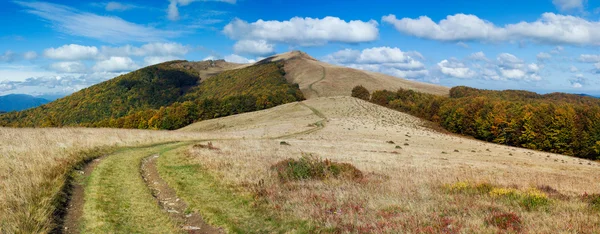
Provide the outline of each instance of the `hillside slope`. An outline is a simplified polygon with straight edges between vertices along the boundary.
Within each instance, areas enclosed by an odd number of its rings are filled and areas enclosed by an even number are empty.
[[[408,80],[379,73],[359,70],[330,64],[316,60],[302,51],[293,51],[287,53],[276,55],[259,62],[284,61],[287,81],[299,84],[301,90],[308,99],[319,97],[338,96],[350,96],[352,88],[360,84],[370,90],[379,90],[383,89],[396,90],[400,88],[413,90],[421,92],[444,96],[448,95],[449,89],[448,87]]]
[[[304,100],[297,85],[288,84],[283,76],[284,72],[280,63],[266,63],[223,72],[201,82],[201,75],[195,70],[199,67],[188,66],[188,61],[173,61],[144,68],[93,86],[41,107],[20,112],[0,116],[0,126],[21,127],[79,126],[98,127],[148,128],[169,129],[179,128],[200,119],[207,119],[250,111],[258,110],[293,101]],[[196,64],[208,63],[204,61]]]
[[[45,99],[23,94],[9,94],[11,95],[0,96],[0,113],[4,112],[18,111],[36,107],[47,103],[51,101]]]

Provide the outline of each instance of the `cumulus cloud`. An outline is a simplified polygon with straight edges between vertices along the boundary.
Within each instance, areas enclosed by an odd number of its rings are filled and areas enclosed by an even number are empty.
[[[538,81],[542,78],[538,75],[541,68],[540,65],[534,63],[526,64],[523,60],[519,58],[514,55],[507,53],[502,53],[497,56],[497,67],[500,74],[504,78],[517,80]]]
[[[542,79],[539,74],[544,66],[537,63],[527,63],[522,59],[510,53],[502,53],[496,56],[496,60],[488,59],[483,52],[478,52],[467,56],[465,60],[460,60],[453,58],[443,60],[438,63],[435,69],[438,72],[447,77],[463,79],[473,78],[477,78],[489,80],[499,80],[506,81],[510,80],[521,81],[538,81]]]
[[[577,74],[575,75],[569,79],[569,81],[572,87],[575,88],[582,88],[583,86],[588,84],[588,80],[585,78],[583,74]]]
[[[407,18],[397,19],[395,15],[383,16],[382,21],[393,25],[398,31],[419,37],[424,38],[445,41],[460,41],[483,40],[503,40],[507,37],[507,33],[505,29],[499,28],[492,23],[483,20],[474,15],[457,14],[447,16],[447,18],[436,23],[430,18],[426,16],[422,16],[416,19]]]
[[[182,59],[181,58],[173,56],[149,56],[144,58],[144,64],[148,66],[157,64],[169,61],[178,60]]]
[[[579,71],[580,70],[576,67],[572,65],[571,65],[569,69],[570,72],[574,73]]]
[[[107,11],[122,11],[131,10],[129,9],[137,8],[138,6],[131,4],[122,3],[118,2],[108,2],[107,4],[106,2],[105,9]]]
[[[177,43],[149,43],[138,47],[127,45],[119,47],[111,47],[105,46],[101,47],[101,51],[103,56],[182,56],[188,53],[191,49],[187,46]]]
[[[138,67],[132,59],[128,57],[109,57],[111,58],[101,61],[97,62],[93,67],[92,69],[97,72],[124,72],[134,70],[138,68]]]
[[[42,2],[34,2],[14,1],[19,5],[27,9],[26,12],[37,16],[51,23],[54,29],[66,34],[91,38],[111,43],[127,42],[131,41],[138,42],[148,42],[163,41],[167,38],[173,38],[181,35],[182,31],[163,30],[148,26],[132,23],[124,20],[118,17],[110,16],[103,16],[87,12],[83,12],[64,5]]]
[[[59,62],[51,64],[49,68],[52,70],[63,73],[82,73],[86,71],[87,69],[85,65],[81,62],[75,62],[70,61],[66,62]]]
[[[168,15],[167,14],[168,19],[173,20],[171,21],[179,20],[180,18],[179,7],[182,6],[186,6],[193,2],[206,1],[227,2],[225,3],[235,4],[237,0],[170,0],[167,11]]]
[[[225,56],[224,59],[225,61],[233,63],[253,63],[257,61],[253,59],[249,59],[235,54],[230,54],[232,55]],[[214,58],[209,59],[212,60],[214,60]]]
[[[27,60],[32,60],[37,58],[38,56],[38,54],[34,51],[29,51],[23,54],[23,58]]]
[[[455,59],[451,59],[449,60],[443,60],[437,64],[439,71],[445,75],[457,78],[467,79],[468,78],[472,78],[476,76],[476,72],[467,67],[464,63],[460,62]]]
[[[368,48],[361,51],[348,49],[338,51],[326,56],[324,60],[333,63],[358,69],[379,72],[399,77],[408,78],[422,78],[428,75],[429,71],[425,67],[423,63],[417,59],[423,57],[419,52],[404,52],[398,48],[384,47],[375,47],[373,48]]]
[[[553,3],[559,11],[569,11],[574,10],[583,11],[586,3],[587,3],[587,0],[552,0]]]
[[[149,43],[138,47],[127,45],[119,47],[102,46],[99,50],[96,46],[86,46],[74,44],[64,45],[57,48],[49,48],[44,51],[44,56],[52,59],[69,61],[84,60],[103,60],[112,57],[154,57],[149,59],[156,61],[156,58],[160,57],[165,58],[179,58],[190,52],[190,47],[177,43]]]
[[[18,55],[15,53],[9,50],[2,54],[0,56],[0,62],[12,62],[16,60]]]
[[[479,61],[488,61],[488,59],[485,54],[481,51],[478,52],[470,54],[468,58],[472,60]]]
[[[51,93],[68,94],[90,86],[107,80],[121,74],[122,73],[100,72],[94,72],[96,73],[84,74],[74,74],[52,75],[34,76],[21,81],[0,81],[0,92],[6,92],[8,91],[22,93],[38,94],[43,93]]]
[[[469,47],[469,45],[463,42],[458,42],[457,45],[466,49],[470,48]]]
[[[586,54],[581,54],[578,59],[580,62],[589,63],[596,63],[600,62],[600,55]]]
[[[44,56],[48,58],[60,60],[86,60],[93,59],[97,57],[99,52],[98,48],[94,46],[85,46],[74,44],[70,44],[68,45],[64,45],[60,47],[56,48],[49,48],[44,51]]]
[[[548,60],[552,58],[552,55],[548,54],[550,53],[541,52],[537,54],[536,58],[541,61]]]
[[[422,16],[416,19],[408,18],[397,19],[395,15],[384,16],[381,21],[391,24],[400,32],[422,38],[443,41],[483,41],[487,42],[510,41],[518,41],[527,40],[539,43],[556,44],[581,45],[600,45],[600,21],[590,21],[580,17],[550,13],[544,13],[538,20],[531,22],[527,22],[523,21],[518,23],[501,26],[496,26],[491,22],[481,19],[474,15],[460,14],[450,15],[437,23],[427,16]]]
[[[274,45],[266,42],[265,40],[242,40],[237,42],[234,46],[234,50],[236,54],[244,54],[262,56],[273,54],[275,51]]]
[[[357,20],[349,21],[345,21],[339,18],[329,16],[321,19],[315,18],[305,18],[295,17],[287,21],[268,21],[260,20],[250,23],[239,19],[235,19],[225,26],[223,33],[229,37],[236,40],[263,40],[269,43],[284,43],[292,45],[309,46],[322,45],[330,42],[357,43],[373,41],[377,39],[379,34],[377,21],[371,20],[367,22]]]

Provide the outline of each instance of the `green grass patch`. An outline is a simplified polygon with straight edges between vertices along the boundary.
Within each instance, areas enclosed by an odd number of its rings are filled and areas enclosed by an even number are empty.
[[[547,194],[537,189],[533,188],[523,191],[513,188],[497,187],[488,183],[477,183],[477,184],[465,182],[455,182],[457,183],[443,185],[443,187],[447,192],[455,194],[467,194],[471,195],[475,194],[484,195],[510,203],[514,203],[529,211],[536,210],[542,208],[548,208],[552,203],[552,201]]]
[[[488,183],[477,183],[459,182],[455,182],[457,183],[444,185],[443,188],[447,191],[451,193],[455,193],[476,194],[488,194],[494,187],[494,186]]]
[[[85,183],[85,202],[82,220],[81,233],[177,233],[181,231],[174,222],[160,208],[140,175],[141,160],[153,154],[162,154],[177,147],[181,147],[186,144],[172,144],[157,145],[145,148],[133,148],[122,150],[103,159]]]
[[[177,193],[178,197],[187,202],[191,210],[195,211],[202,215],[205,220],[212,225],[222,227],[231,233],[287,233],[291,232],[304,233],[314,232],[314,228],[308,222],[294,219],[290,217],[284,217],[280,214],[276,214],[254,198],[252,194],[243,192],[243,190],[223,184],[201,165],[191,161],[184,147],[164,154],[157,161],[158,170],[161,176]]]
[[[281,181],[285,182],[301,180],[323,180],[329,178],[358,179],[364,178],[362,172],[352,165],[347,163],[343,163],[333,162],[329,160],[323,160],[310,154],[306,154],[298,159],[287,159],[279,162],[270,167],[271,169],[276,171],[278,176]]]

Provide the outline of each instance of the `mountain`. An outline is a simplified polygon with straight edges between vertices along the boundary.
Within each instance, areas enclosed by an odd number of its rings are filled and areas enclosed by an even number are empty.
[[[352,88],[358,85],[362,85],[369,90],[380,90],[385,89],[394,91],[401,88],[414,90],[420,92],[438,95],[448,95],[449,91],[448,87],[413,81],[374,72],[360,70],[334,65],[319,61],[305,53],[300,51],[293,51],[286,53],[277,55],[270,57],[258,62],[259,63],[277,61],[283,61],[285,65],[286,78],[290,82],[299,84],[301,90],[308,99],[319,97],[338,96],[350,96]]]
[[[195,121],[268,108],[280,104],[304,99],[297,85],[289,84],[284,77],[283,64],[274,62],[254,65],[231,70],[240,66],[222,61],[207,61],[195,63],[184,61],[172,61],[143,68],[90,87],[40,107],[20,112],[7,114],[0,116],[0,125],[15,127],[87,126],[92,127],[108,127],[173,129],[182,127]]]
[[[11,94],[4,96],[0,96],[0,111],[6,112],[15,111],[19,111],[39,106],[50,102],[49,100],[28,95],[22,94]]]
[[[577,94],[577,95],[585,97],[600,98],[600,96],[596,96],[585,94]]]
[[[381,74],[342,67],[321,62],[300,51],[294,51],[270,57],[253,64],[241,64],[229,63],[223,60],[212,60],[199,62],[181,61],[172,61],[143,68],[82,90],[41,107],[16,113],[7,114],[0,117],[0,126],[23,127],[76,126],[131,128],[174,129],[183,127],[196,121],[269,108],[277,105],[311,98],[337,96],[350,96],[352,88],[358,84],[373,90],[380,89],[396,90],[402,88],[447,97],[450,88],[412,81]]]

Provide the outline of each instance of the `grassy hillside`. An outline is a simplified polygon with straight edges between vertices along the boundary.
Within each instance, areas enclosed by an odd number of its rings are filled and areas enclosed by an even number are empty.
[[[144,68],[88,88],[43,106],[30,110],[2,115],[0,119],[0,125],[14,127],[43,127],[68,126],[173,129],[182,127],[195,121],[268,108],[280,104],[304,99],[297,86],[286,82],[282,65],[273,63],[258,65],[222,73],[201,83],[198,73],[193,70],[171,65],[182,61],[173,61]]]
[[[465,87],[456,87],[450,90],[450,97],[441,97],[409,90],[387,91],[375,91],[371,96],[371,102],[410,113],[419,117],[440,123],[443,127],[452,132],[472,136],[478,139],[512,146],[516,146],[591,159],[600,159],[600,99],[569,94],[559,93],[554,93],[542,95],[532,92],[513,90],[500,91],[482,90]]]

